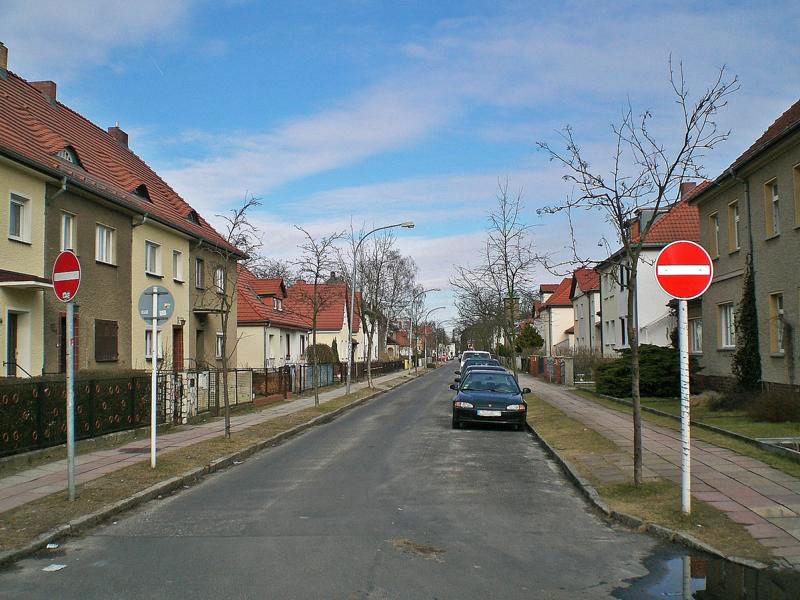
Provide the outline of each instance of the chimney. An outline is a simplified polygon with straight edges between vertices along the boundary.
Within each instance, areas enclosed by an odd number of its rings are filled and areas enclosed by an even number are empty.
[[[118,143],[122,146],[128,149],[128,134],[119,127],[119,122],[116,122],[115,126],[108,128],[108,132],[115,140]]]
[[[40,81],[30,82],[32,86],[40,92],[51,104],[55,104],[57,96],[57,87],[55,82],[47,80],[49,81]]]
[[[694,182],[687,181],[680,184],[680,200],[682,200],[698,185]]]
[[[631,222],[630,229],[630,237],[634,240],[638,240],[640,233],[640,218],[636,218]]]
[[[8,50],[1,41],[0,43],[0,73],[7,71],[7,66]]]

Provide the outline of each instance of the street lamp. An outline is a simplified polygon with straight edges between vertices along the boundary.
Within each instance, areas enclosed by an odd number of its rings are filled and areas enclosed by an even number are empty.
[[[348,333],[348,338],[347,342],[348,348],[347,380],[346,385],[346,393],[349,394],[351,390],[351,377],[353,357],[353,351],[352,336],[354,311],[356,280],[357,262],[358,252],[363,241],[370,235],[379,231],[399,227],[413,229],[415,225],[411,220],[406,222],[379,227],[372,230],[362,236],[355,248],[354,255],[354,259],[351,282],[352,287],[351,292],[351,298],[349,314]]]
[[[424,333],[424,364],[427,369],[427,339],[428,335]],[[439,306],[428,311],[423,319],[423,323],[427,323],[428,314],[429,316],[433,312],[446,308],[445,306]],[[415,370],[416,372],[416,365]],[[434,330],[435,332],[435,327]]]
[[[413,327],[413,322],[414,318],[413,311],[413,307],[414,303],[419,296],[428,292],[437,291],[441,290],[438,288],[432,288],[428,289],[424,289],[420,291],[412,297],[410,304],[411,310],[410,314],[409,349],[409,373],[412,365],[412,349]]]

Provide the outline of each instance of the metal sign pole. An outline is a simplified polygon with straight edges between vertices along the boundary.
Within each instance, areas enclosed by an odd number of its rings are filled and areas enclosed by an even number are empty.
[[[152,293],[152,323],[151,346],[151,359],[152,363],[151,386],[151,468],[156,468],[156,435],[157,421],[156,417],[157,405],[157,374],[158,346],[157,342],[158,324],[158,314],[157,310],[158,294],[158,288],[153,286]]]
[[[681,408],[682,469],[681,491],[682,495],[682,512],[687,515],[691,513],[691,498],[690,494],[691,480],[691,455],[690,432],[690,385],[688,327],[688,308],[686,300],[678,300],[679,353]]]
[[[74,301],[68,301],[66,309],[66,371],[67,449],[68,492],[70,501],[75,501],[75,421],[74,416],[75,412],[74,397]]]

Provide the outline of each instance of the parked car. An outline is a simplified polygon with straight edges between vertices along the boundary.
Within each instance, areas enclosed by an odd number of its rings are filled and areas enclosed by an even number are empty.
[[[473,370],[484,370],[502,372],[510,372],[506,368],[499,365],[475,364],[465,366],[462,370],[456,372],[456,376],[454,380],[455,383],[459,383],[467,374]]]
[[[460,384],[451,384],[450,388],[456,391],[452,406],[452,428],[461,428],[464,423],[492,423],[513,425],[518,431],[525,427],[527,412],[527,405],[522,396],[531,392],[529,388],[520,389],[516,381],[510,373],[493,370],[472,369],[464,378]]]
[[[478,359],[470,359],[467,361],[465,361],[464,365],[458,369],[454,371],[454,374],[463,376],[467,369],[477,367],[500,367],[504,369],[497,361],[485,359],[486,360]]]
[[[463,366],[465,361],[474,358],[490,359],[491,357],[489,352],[483,351],[476,351],[470,350],[462,353],[461,359],[461,366]]]

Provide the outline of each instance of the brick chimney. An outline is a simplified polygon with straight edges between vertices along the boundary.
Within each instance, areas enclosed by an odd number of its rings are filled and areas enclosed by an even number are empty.
[[[118,121],[113,127],[109,127],[107,131],[114,138],[116,142],[123,146],[123,147],[128,148],[128,134],[119,127]]]
[[[7,66],[8,50],[1,41],[0,44],[0,72],[6,71],[8,67]]]
[[[631,222],[630,229],[630,238],[634,240],[638,240],[640,233],[640,218],[638,217]]]
[[[682,200],[698,185],[694,182],[687,181],[681,183],[680,188],[680,200]]]
[[[49,81],[40,81],[30,82],[32,86],[40,92],[51,104],[55,104],[57,97],[57,86],[55,82],[47,80]]]

